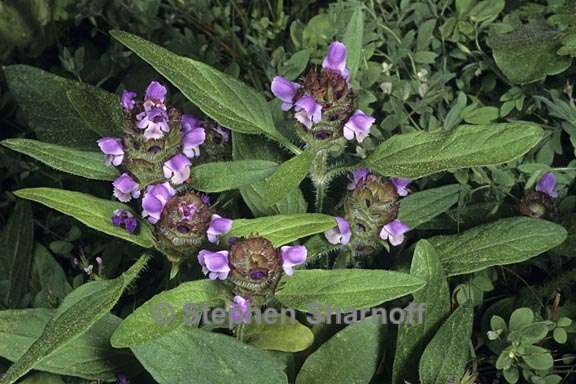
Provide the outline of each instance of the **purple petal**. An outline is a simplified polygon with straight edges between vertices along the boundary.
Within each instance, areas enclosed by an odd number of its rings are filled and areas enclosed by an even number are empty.
[[[132,177],[126,173],[124,173],[114,180],[113,184],[114,190],[114,195],[119,201],[124,202],[128,202],[133,198],[137,199],[140,195],[140,187],[138,183],[132,179]]]
[[[200,155],[200,151],[199,146],[203,144],[206,137],[204,128],[195,128],[188,131],[184,136],[182,140],[183,153],[190,158],[196,157]]]
[[[308,129],[310,129],[313,124],[317,123],[321,120],[321,116],[322,106],[316,102],[315,98],[311,96],[303,96],[296,101],[295,106],[296,113],[294,117]]]
[[[358,109],[350,118],[344,126],[343,133],[344,137],[348,140],[353,140],[356,136],[356,140],[361,143],[370,133],[370,128],[375,121],[373,117],[367,115]]]
[[[352,173],[352,178],[349,178],[351,182],[348,184],[347,189],[350,190],[354,190],[362,183],[366,180],[369,174],[369,172],[367,168],[358,168],[360,169],[353,170]]]
[[[201,250],[198,255],[198,261],[203,269],[203,273],[209,276],[209,279],[214,280],[216,279],[225,280],[230,272],[230,268],[228,262],[228,251],[222,251],[214,252],[207,250]]]
[[[163,172],[165,177],[170,179],[172,183],[177,185],[185,182],[190,176],[190,170],[191,162],[185,155],[181,154],[177,154],[164,163],[163,168]]]
[[[146,90],[145,97],[146,100],[152,100],[160,103],[164,103],[165,97],[167,93],[167,89],[161,84],[159,82],[153,81],[149,84],[149,85]]]
[[[209,227],[206,233],[209,241],[212,243],[217,243],[219,236],[220,236],[229,232],[233,224],[233,220],[224,218],[216,214],[212,214],[210,223]]]
[[[397,178],[393,177],[392,179],[391,177],[391,181],[395,187],[397,192],[399,196],[406,196],[410,193],[406,187],[411,183],[411,179]]]
[[[380,238],[383,240],[388,240],[391,245],[396,246],[400,244],[404,241],[404,234],[410,230],[410,228],[404,224],[399,220],[396,219],[383,226],[383,227],[380,233]]]
[[[198,128],[202,128],[202,121],[194,116],[183,114],[181,120],[182,132],[187,133],[192,130]]]
[[[138,220],[133,216],[131,212],[127,210],[118,209],[113,212],[112,223],[115,227],[119,227],[123,226],[127,232],[131,233],[135,232],[139,224]]]
[[[248,322],[248,317],[250,305],[250,299],[244,299],[242,296],[236,295],[233,300],[230,307],[230,314],[232,319],[235,323],[244,322]]]
[[[160,184],[156,184],[148,186],[144,195],[142,202],[143,211],[142,216],[144,217],[148,217],[148,221],[153,224],[159,221],[163,210],[168,201],[175,193],[175,192],[168,182]]]
[[[119,138],[108,137],[104,137],[96,141],[100,149],[106,155],[106,165],[112,165],[117,166],[121,164],[123,160],[124,156],[124,152],[122,144],[122,140]]]
[[[124,224],[126,231],[130,233],[134,233],[137,229],[139,224],[139,222],[136,218],[132,217],[131,218],[127,218],[124,220]]]
[[[136,116],[137,122],[137,127],[144,130],[144,136],[146,140],[155,139],[161,139],[170,129],[168,122],[168,115],[164,109],[157,107],[153,107],[149,110],[141,113]]]
[[[299,265],[304,264],[306,260],[307,254],[307,250],[305,246],[300,245],[298,246],[282,246],[281,249],[282,267],[285,273],[290,276],[294,273],[293,267]]]
[[[337,227],[324,232],[326,239],[332,244],[340,244],[345,245],[349,243],[352,234],[350,228],[348,221],[341,217],[336,217]]]
[[[137,95],[136,92],[125,90],[124,90],[121,97],[121,104],[124,110],[129,111],[133,109],[135,105],[135,103],[134,99]]]
[[[216,126],[214,129],[214,131],[218,133],[222,138],[223,142],[226,143],[229,141],[229,130],[220,126]]]
[[[550,172],[546,172],[541,178],[537,184],[536,191],[542,192],[546,194],[552,198],[558,198],[558,193],[556,190],[557,181],[555,175]]]
[[[327,56],[324,59],[322,64],[323,68],[337,72],[345,79],[348,79],[349,75],[349,71],[346,67],[347,51],[346,47],[342,42],[335,41],[329,45]]]
[[[192,220],[194,216],[197,211],[197,209],[196,205],[192,203],[188,204],[184,202],[178,206],[178,211],[181,219],[187,221],[188,221]]]
[[[271,90],[274,95],[283,102],[281,108],[285,111],[289,110],[293,105],[293,100],[296,95],[297,91],[302,85],[292,82],[281,76],[277,76],[273,78],[271,85]]]

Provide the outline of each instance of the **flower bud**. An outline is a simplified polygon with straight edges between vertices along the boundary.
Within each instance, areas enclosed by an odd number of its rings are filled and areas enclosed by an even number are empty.
[[[519,210],[521,214],[530,217],[552,219],[557,216],[557,210],[551,197],[546,193],[538,191],[528,191],[519,203]]]

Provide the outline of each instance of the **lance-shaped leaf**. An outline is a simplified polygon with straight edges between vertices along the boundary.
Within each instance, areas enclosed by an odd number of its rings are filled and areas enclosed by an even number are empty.
[[[238,132],[250,134],[264,134],[288,146],[293,146],[275,128],[269,107],[262,95],[238,80],[207,65],[197,61],[177,55],[172,52],[134,35],[120,31],[111,31],[111,35],[148,63],[181,91],[187,98],[201,109],[204,113],[224,127]]]
[[[122,133],[123,119],[123,115],[120,103],[120,98],[116,95],[94,87],[85,87],[81,88],[73,88],[68,90],[66,95],[81,118],[90,126],[92,130],[103,136],[120,136]]]
[[[51,354],[84,333],[94,324],[108,313],[117,302],[126,288],[132,283],[146,264],[148,257],[143,255],[130,269],[115,279],[94,281],[81,286],[68,295],[44,329],[41,335],[18,360],[9,369],[0,380],[0,384],[12,384]]]
[[[283,371],[283,365],[264,350],[242,343],[229,336],[187,327],[181,327],[162,337],[132,348],[132,350],[140,362],[159,384],[181,384],[190,383],[192,377],[195,384],[243,384],[248,383],[271,384],[288,384],[287,378]]]
[[[274,173],[273,175],[266,179],[265,185],[266,187],[266,193],[265,198],[268,205],[271,205],[286,197],[286,195],[296,188],[298,188],[303,179],[307,176],[314,157],[313,153],[309,151],[305,151],[299,155],[294,157],[280,165]]]
[[[111,314],[107,314],[84,333],[34,365],[34,369],[69,376],[74,376],[92,380],[101,380],[110,381],[114,380],[117,372],[129,374],[138,370],[138,364],[128,350],[117,350],[111,347],[109,341],[112,334],[122,320]],[[0,356],[11,361],[18,361],[35,341],[41,336],[43,331],[56,311],[52,309],[42,308],[19,310],[0,311]]]
[[[257,182],[272,174],[278,166],[275,162],[264,160],[239,160],[228,162],[213,162],[199,165],[193,167],[191,173],[193,185],[195,189],[205,192],[220,192],[234,189]]]
[[[364,30],[364,22],[363,7],[356,7],[353,12],[343,37],[343,42],[347,48],[348,53],[347,62],[347,67],[350,73],[350,77],[354,80],[360,64],[362,55],[362,49]]]
[[[314,342],[314,335],[310,329],[291,317],[286,315],[281,314],[277,317],[273,317],[268,321],[251,321],[245,326],[244,333],[244,341],[250,344],[255,345],[264,349],[287,352],[298,352],[307,349]]]
[[[112,345],[117,348],[130,347],[142,344],[162,336],[185,324],[194,327],[194,317],[198,311],[202,311],[204,307],[212,307],[224,304],[226,294],[222,285],[217,282],[209,280],[198,280],[184,283],[173,289],[159,293],[140,306],[123,321],[115,332],[111,339]]]
[[[105,155],[99,152],[93,152],[80,150],[54,144],[40,142],[35,140],[15,138],[2,141],[1,144],[6,147],[29,156],[57,170],[90,179],[99,180],[113,180],[118,176],[118,172],[114,167],[105,165]]]
[[[111,219],[115,210],[120,209],[126,209],[131,211],[129,207],[121,203],[98,198],[84,193],[51,188],[32,188],[28,189],[24,189],[14,192],[18,197],[38,202],[63,213],[73,217],[90,227],[110,235],[121,238],[146,248],[150,248],[154,246],[154,237],[150,228],[146,222],[140,221],[139,229],[137,233],[132,234],[121,228],[113,226]]]
[[[541,137],[543,132],[541,128],[531,123],[510,123],[508,124],[480,125],[463,125],[451,131],[419,132],[397,135],[387,140],[379,146],[366,160],[366,166],[382,175],[410,178],[418,178],[445,170],[498,164],[508,162],[518,158],[524,154],[537,144]]]
[[[475,227],[460,234],[433,237],[429,240],[439,253],[442,264],[446,272],[449,276],[465,274],[482,270],[495,265],[503,265],[521,262],[544,253],[562,243],[567,238],[567,231],[560,225],[543,220],[524,217],[514,217],[499,220],[495,222]]]
[[[426,348],[420,359],[419,372],[420,382],[430,384],[445,384],[452,380],[461,378],[469,361],[469,355],[473,321],[473,308],[462,306],[452,313],[440,328]]]
[[[336,269],[338,270],[297,270],[293,276],[288,277],[284,276],[276,293],[276,297],[283,305],[303,311],[327,311],[327,305],[333,310],[351,310],[371,307],[409,294],[417,291],[423,287],[425,283],[422,279],[408,274],[384,270]]]
[[[420,240],[415,247],[410,274],[426,281],[426,286],[421,290],[413,294],[413,305],[424,305],[425,311],[422,321],[414,324],[404,323],[399,328],[396,345],[396,349],[393,367],[393,383],[400,384],[407,382],[417,382],[418,362],[427,344],[431,339],[438,328],[450,313],[450,292],[446,275],[443,270],[436,250],[425,240]]]
[[[381,352],[379,347],[384,329],[381,317],[369,317],[357,323],[348,326],[333,336],[306,359],[296,379],[296,384],[351,383],[369,383],[380,362]]]
[[[9,281],[7,296],[1,298],[9,308],[19,308],[24,306],[24,297],[28,293],[32,263],[33,250],[34,242],[32,210],[29,202],[19,201],[16,206],[2,234],[2,243],[0,253],[0,258],[3,264],[8,268],[7,273],[7,277]]]
[[[337,225],[334,217],[323,214],[306,213],[302,214],[280,215],[264,217],[253,219],[235,219],[229,235],[238,237],[261,236],[272,242],[275,247],[290,243],[304,237],[325,231]]]
[[[437,188],[430,189],[414,193],[400,200],[399,220],[407,225],[413,230],[420,225],[429,221],[441,214],[445,212],[458,202],[459,195],[461,187],[457,184],[453,184]]]

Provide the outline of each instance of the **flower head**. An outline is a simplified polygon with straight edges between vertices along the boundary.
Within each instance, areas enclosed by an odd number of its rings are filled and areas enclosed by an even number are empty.
[[[292,82],[285,78],[281,76],[277,76],[273,78],[271,85],[271,91],[276,97],[282,101],[281,110],[287,111],[292,108],[294,99],[296,95],[297,91],[302,85]]]
[[[403,224],[400,220],[396,219],[383,226],[383,227],[380,233],[380,238],[383,240],[388,240],[392,246],[396,246],[400,244],[404,241],[404,234],[410,230],[410,229],[407,225]]]
[[[322,115],[322,106],[316,102],[315,98],[311,96],[303,96],[296,101],[295,106],[296,113],[294,117],[308,129],[312,128],[312,125],[317,123],[321,121]]]
[[[354,190],[368,178],[369,172],[367,168],[359,168],[357,169],[352,171],[351,175],[350,182],[347,187],[348,190]]]
[[[346,47],[342,42],[335,41],[330,44],[327,54],[323,61],[322,65],[324,69],[331,70],[339,73],[343,78],[347,80],[349,76],[349,72],[347,68],[346,69],[347,51]]]
[[[147,217],[149,222],[153,224],[157,223],[160,219],[163,210],[169,199],[175,195],[175,191],[168,182],[160,184],[149,185],[146,190],[142,202],[143,211],[142,216]]]
[[[233,301],[230,306],[230,313],[233,323],[247,322],[249,313],[250,305],[250,300],[242,297],[243,296],[236,295],[233,299]]]
[[[207,250],[201,250],[198,254],[197,258],[199,263],[202,267],[203,274],[208,275],[210,280],[216,280],[214,279],[225,280],[230,272],[230,268],[228,262],[228,251],[223,250],[223,251],[214,252]]]
[[[206,134],[204,128],[200,127],[196,127],[198,128],[193,128],[186,132],[182,140],[182,144],[183,152],[187,157],[191,158],[195,157],[200,156],[200,151],[199,147],[203,144],[206,138]]]
[[[154,105],[147,110],[138,114],[136,117],[137,121],[137,127],[144,130],[144,136],[146,140],[155,139],[160,139],[171,130],[168,123],[168,115],[165,110]]]
[[[355,136],[357,141],[361,143],[370,133],[370,128],[375,121],[373,117],[367,115],[358,109],[349,119],[344,126],[343,131],[344,137],[348,140],[353,140]]]
[[[133,109],[135,105],[135,103],[134,99],[137,95],[136,92],[125,90],[124,90],[121,97],[121,104],[122,106],[125,111],[129,111]]]
[[[410,193],[406,187],[411,183],[411,179],[397,178],[394,177],[390,179],[393,185],[394,185],[399,196],[406,196]]]
[[[128,233],[133,233],[137,230],[139,223],[138,221],[131,212],[125,209],[118,209],[113,212],[112,220],[112,224],[116,227],[123,227]]]
[[[184,155],[179,153],[174,156],[165,162],[163,166],[163,172],[165,177],[170,179],[171,182],[176,185],[184,183],[190,176],[190,169],[191,163],[189,159]]]
[[[552,198],[558,198],[558,193],[556,190],[556,185],[557,183],[556,178],[552,172],[546,172],[541,178],[537,184],[535,190],[546,194]]]
[[[167,89],[163,85],[156,81],[152,81],[146,89],[145,98],[146,101],[151,101],[157,104],[163,104],[165,100],[165,97],[167,93]]]
[[[233,224],[233,220],[221,217],[221,215],[213,214],[210,222],[209,227],[206,233],[209,241],[212,243],[217,243],[219,236],[220,236],[229,232]]]
[[[104,137],[96,141],[100,149],[106,156],[106,164],[109,165],[119,166],[122,162],[124,158],[124,152],[122,144],[122,140],[119,138],[108,137]]]
[[[349,243],[352,234],[350,228],[348,221],[341,217],[336,217],[337,227],[331,229],[323,233],[330,244],[340,244],[345,245]]]
[[[129,202],[132,198],[137,199],[140,195],[140,187],[138,183],[129,175],[126,173],[124,173],[114,180],[113,184],[114,190],[113,194],[119,201],[124,202]]]
[[[285,273],[290,276],[293,275],[294,271],[293,267],[299,265],[304,264],[306,260],[307,254],[307,250],[305,246],[300,245],[298,246],[282,246],[281,251],[282,267]]]

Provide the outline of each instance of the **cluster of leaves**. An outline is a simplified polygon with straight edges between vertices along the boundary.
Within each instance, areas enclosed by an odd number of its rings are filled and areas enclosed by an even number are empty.
[[[0,104],[5,150],[0,148],[2,249],[0,253],[0,357],[1,383],[13,383],[31,371],[23,382],[85,383],[91,380],[114,381],[120,373],[140,382],[272,383],[358,382],[487,383],[499,377],[510,383],[555,384],[574,379],[576,348],[575,328],[576,234],[576,105],[573,94],[576,12],[572,1],[556,0],[510,3],[500,0],[338,2],[324,6],[315,2],[239,2],[161,0],[44,1],[0,2],[0,55],[7,65]],[[261,235],[278,246],[305,238],[311,267],[281,281],[272,306],[299,310],[299,323],[247,324],[240,342],[209,325],[189,324],[187,305],[226,306],[226,294],[219,283],[202,279],[194,260],[171,279],[169,263],[156,255],[154,233],[144,222],[136,236],[111,225],[112,211],[127,206],[111,201],[109,182],[118,175],[97,151],[96,139],[121,127],[117,93],[124,88],[140,90],[160,74],[178,90],[175,102],[182,110],[204,114],[233,132],[232,161],[206,163],[192,168],[192,187],[213,195],[232,217],[254,217],[235,220],[231,236]],[[349,49],[349,66],[359,108],[378,118],[368,138],[345,155],[343,168],[366,166],[380,175],[413,178],[413,193],[401,201],[399,219],[413,228],[406,245],[373,255],[369,269],[342,269],[341,255],[318,234],[334,226],[333,212],[315,212],[314,189],[307,180],[315,156],[294,142],[293,121],[279,112],[277,101],[267,102],[270,79],[278,73],[293,81],[321,60],[330,41],[343,39]],[[369,319],[347,326],[308,323],[305,314],[311,302],[351,310],[403,307],[410,301],[426,304],[425,322],[394,327]],[[518,202],[546,171],[555,172],[560,194],[552,222],[518,216]],[[346,176],[336,175],[327,191],[328,208],[335,205],[345,192]],[[172,310],[168,315],[157,312],[166,303]]]

